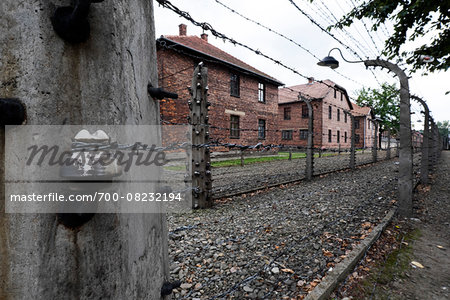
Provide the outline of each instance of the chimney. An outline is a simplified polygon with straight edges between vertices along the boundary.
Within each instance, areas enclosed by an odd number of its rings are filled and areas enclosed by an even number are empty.
[[[314,83],[314,77],[309,77],[308,80],[308,84],[310,85]]]
[[[201,39],[207,42],[208,42],[208,34],[204,33],[201,34]]]
[[[183,24],[180,24],[179,27],[179,36],[186,36],[187,34],[187,25]]]

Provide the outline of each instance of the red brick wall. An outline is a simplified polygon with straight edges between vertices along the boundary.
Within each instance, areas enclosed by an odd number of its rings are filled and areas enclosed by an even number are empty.
[[[190,96],[187,87],[191,85],[192,76],[194,69],[194,61],[172,51],[163,49],[157,51],[158,72],[159,86],[170,92],[178,93],[178,99],[164,99],[160,101],[160,114],[163,119],[164,120],[177,123],[187,123],[187,117],[189,113],[188,100],[189,102]]]
[[[278,87],[266,82],[266,103],[258,103],[258,79],[241,73],[240,78],[240,97],[230,96],[230,76],[232,71],[225,66],[205,61],[205,66],[208,67],[208,77],[209,95],[208,100],[211,104],[209,115],[209,123],[213,126],[220,127],[225,129],[210,129],[211,140],[219,138],[221,142],[227,142],[250,145],[260,142],[264,144],[276,143],[277,136],[275,131],[277,128],[275,122],[277,110],[278,94]],[[189,110],[187,103],[190,97],[186,87],[191,85],[192,75],[196,61],[188,56],[181,55],[171,50],[159,49],[157,53],[159,80],[159,86],[171,92],[176,92],[180,95],[178,100],[162,100],[160,104],[161,117],[165,120],[178,123],[186,123]],[[240,126],[241,130],[239,139],[230,139],[230,114],[240,115]],[[262,140],[258,139],[258,119],[266,119],[266,138]],[[244,130],[251,129],[251,131]]]
[[[374,139],[374,134],[375,132],[373,123],[369,121],[370,118],[367,116],[355,116],[355,121],[359,119],[359,128],[355,128],[355,134],[359,135],[359,142],[354,144],[358,148],[364,148],[362,147],[368,148],[372,147]]]
[[[277,120],[279,131],[277,133],[278,139],[277,143],[281,144],[307,147],[307,140],[300,140],[300,129],[308,130],[308,117],[304,118],[302,116],[302,106],[307,104],[303,102],[297,102],[293,103],[281,104],[278,107],[278,113]],[[314,129],[314,147],[321,147],[322,143],[321,133],[322,127],[322,120],[320,116],[322,115],[322,106],[320,102],[315,101],[311,103],[313,104],[314,121],[313,125]],[[282,130],[293,130],[293,136],[292,140],[282,140]],[[284,120],[284,108],[291,108],[291,120]]]
[[[350,148],[351,142],[351,124],[350,117],[347,117],[347,122],[345,122],[345,117],[344,110],[349,111],[350,107],[344,93],[341,101],[341,91],[336,92],[336,99],[334,96],[334,89],[330,88],[329,91],[322,100],[313,102],[314,116],[314,146],[327,149],[338,149],[340,144],[341,149]],[[308,141],[299,139],[300,129],[307,129],[308,119],[301,116],[301,108],[304,103],[299,102],[297,103],[285,103],[279,105],[278,114],[278,122],[280,131],[279,136],[279,143],[290,145],[297,145],[306,146]],[[282,140],[282,130],[293,130],[293,140]],[[291,120],[284,120],[284,107],[291,107]],[[332,141],[328,143],[328,130],[332,131]],[[332,109],[332,118],[329,119],[328,111],[330,104]],[[337,131],[339,131],[340,137],[340,141],[337,143]],[[337,109],[340,110],[340,117],[338,122],[337,115]],[[347,132],[347,142],[345,142],[345,132]]]
[[[344,110],[350,111],[348,103],[345,98],[345,93],[341,101],[341,92],[337,91],[335,99],[334,94],[334,90],[330,88],[329,92],[324,98],[322,102],[322,117],[323,121],[322,132],[322,147],[330,149],[338,149],[340,144],[341,149],[350,148],[351,144],[351,124],[350,117],[347,117],[347,123],[345,120]],[[331,144],[328,140],[328,131],[331,130],[332,135]],[[332,117],[333,118],[329,119],[329,106],[331,106],[332,112]],[[340,143],[337,142],[337,131],[340,131]],[[338,122],[337,113],[338,108],[340,112],[340,119]],[[347,132],[347,142],[345,142],[345,132]]]
[[[371,120],[371,117],[366,117],[366,134],[365,139],[366,143],[366,147],[373,147],[375,141],[374,137],[375,131],[375,127],[373,123],[373,122],[369,121]]]
[[[365,117],[361,116],[355,116],[355,122],[357,122],[359,123],[359,127],[357,129],[355,126],[355,135],[359,135],[359,140],[355,140],[355,147],[358,148],[363,148],[364,146],[364,133],[365,121]]]

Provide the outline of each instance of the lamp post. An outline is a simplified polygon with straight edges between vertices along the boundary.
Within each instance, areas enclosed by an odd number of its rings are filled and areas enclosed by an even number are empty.
[[[349,63],[358,63],[363,62],[366,67],[372,66],[374,67],[378,66],[388,69],[396,74],[400,81],[400,139],[399,162],[399,180],[398,178],[399,203],[398,212],[400,216],[407,217],[412,217],[412,191],[413,183],[412,160],[411,122],[410,111],[410,100],[408,78],[404,71],[397,65],[388,61],[379,59],[371,60],[353,61],[349,61],[344,58],[340,49],[338,48],[331,49],[326,57],[317,64],[320,66],[326,66],[334,69],[339,67],[339,63],[334,57],[330,56],[331,51],[338,50],[344,60]]]

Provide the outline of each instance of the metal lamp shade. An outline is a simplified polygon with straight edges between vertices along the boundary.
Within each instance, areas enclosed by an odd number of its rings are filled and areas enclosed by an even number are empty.
[[[330,56],[326,56],[326,57],[317,63],[317,65],[322,66],[331,67],[329,68],[335,69],[339,67],[339,63],[334,57]]]

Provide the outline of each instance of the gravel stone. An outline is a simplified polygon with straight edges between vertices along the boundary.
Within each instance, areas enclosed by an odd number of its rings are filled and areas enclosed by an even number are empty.
[[[192,286],[193,285],[188,283],[184,283],[179,286],[183,289],[190,289]]]
[[[386,214],[396,204],[398,167],[394,159],[358,168],[353,171],[339,172],[316,178],[309,182],[302,182],[226,199],[216,204],[212,209],[191,211],[186,213],[168,215],[170,268],[180,268],[179,272],[172,275],[171,280],[201,284],[202,293],[194,294],[191,284],[183,283],[179,297],[209,299],[217,295],[219,299],[242,299],[255,296],[259,299],[280,299],[284,296],[294,298],[305,294],[302,288],[326,273],[332,267],[339,256],[348,254]],[[420,154],[413,157],[417,171]],[[295,272],[281,271],[287,268]],[[344,160],[344,154],[337,159]],[[180,231],[175,229],[190,228]]]
[[[244,286],[243,289],[244,291],[249,293],[253,292],[253,289],[252,288],[248,286]]]

